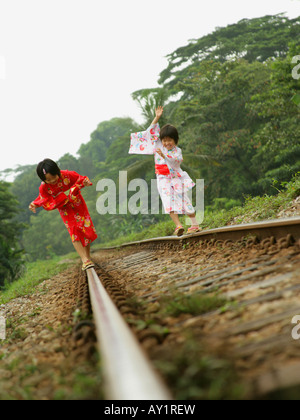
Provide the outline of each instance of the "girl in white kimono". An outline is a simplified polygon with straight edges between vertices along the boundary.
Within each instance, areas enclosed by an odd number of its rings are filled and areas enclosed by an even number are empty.
[[[158,122],[163,112],[163,107],[159,107],[155,110],[156,115],[147,131],[132,134],[131,139],[130,154],[155,154],[155,170],[157,177],[158,190],[164,207],[165,213],[169,214],[176,226],[175,233],[178,237],[184,234],[184,229],[179,220],[179,214],[187,214],[191,220],[191,226],[186,233],[190,234],[202,231],[196,219],[195,211],[187,194],[195,185],[187,173],[183,171],[180,167],[183,160],[181,149],[177,147],[179,136],[176,128],[168,124],[160,129]]]

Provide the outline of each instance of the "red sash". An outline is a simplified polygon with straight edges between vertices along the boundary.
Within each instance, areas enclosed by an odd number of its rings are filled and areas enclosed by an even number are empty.
[[[167,165],[160,165],[156,164],[155,167],[155,173],[161,175],[169,175],[170,173],[170,171]]]

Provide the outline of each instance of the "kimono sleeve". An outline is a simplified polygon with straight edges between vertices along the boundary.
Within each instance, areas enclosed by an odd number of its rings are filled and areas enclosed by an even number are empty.
[[[160,132],[160,128],[159,124],[152,125],[145,131],[133,133],[131,135],[131,141],[130,145],[129,154],[145,154],[152,155],[155,153],[156,143],[159,138]]]
[[[40,193],[38,197],[33,202],[34,205],[38,207],[43,207],[45,210],[50,211],[54,210],[58,208],[62,207],[68,203],[69,201],[68,197],[63,193],[56,197],[58,198],[53,198],[47,191],[45,184],[41,184],[41,185],[39,189]]]
[[[68,171],[68,176],[70,180],[70,187],[71,185],[69,196],[69,200],[71,201],[75,201],[81,189],[85,186],[83,182],[87,179],[88,179],[88,177],[80,175],[74,171]],[[89,185],[94,185],[90,182],[89,180]]]
[[[51,197],[50,196],[45,190],[44,188],[44,184],[41,184],[39,188],[39,195],[33,202],[33,204],[37,207],[44,207]]]

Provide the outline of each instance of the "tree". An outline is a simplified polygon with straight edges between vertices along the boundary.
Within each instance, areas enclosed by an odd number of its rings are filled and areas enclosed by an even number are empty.
[[[208,162],[209,165],[198,164],[203,178],[206,180],[206,203],[210,204],[215,197],[224,197],[242,199],[243,194],[258,193],[257,186],[257,172],[255,167],[249,164],[256,151],[252,136],[259,124],[260,120],[258,116],[251,115],[245,106],[253,95],[265,88],[265,82],[270,78],[270,69],[261,62],[248,63],[244,59],[239,60],[222,63],[214,61],[204,61],[196,68],[191,68],[187,78],[178,83],[178,89],[183,93],[174,113],[174,117],[182,133],[182,141],[187,152],[197,155],[205,155],[215,159],[215,162]]]
[[[36,165],[29,165],[23,167],[23,169],[15,179],[13,183],[10,186],[10,192],[18,199],[19,207],[19,211],[16,216],[18,222],[23,223],[29,223],[30,213],[28,209],[29,203],[35,199],[38,195],[38,191],[41,181],[38,177],[36,173]]]
[[[142,112],[142,114],[145,120],[144,125],[148,127],[151,123],[153,119],[154,115],[154,110],[159,106],[164,106],[166,102],[168,94],[166,89],[158,88],[153,89],[142,89],[138,91],[132,93],[132,97],[138,104]],[[163,115],[160,121],[160,125],[164,125],[165,117]]]
[[[50,258],[54,255],[63,255],[74,250],[67,230],[65,227],[57,210],[49,212],[41,210],[38,215],[32,215],[30,219],[30,228],[24,231],[22,239],[27,256],[30,261]]]
[[[108,150],[112,144],[125,134],[135,130],[136,124],[131,118],[114,118],[109,121],[105,121],[100,123],[95,131],[91,133],[91,138],[89,142],[80,146],[78,153],[81,172],[92,178],[92,177],[96,176],[99,171],[99,163],[105,162]]]
[[[268,64],[271,70],[269,79],[267,83],[267,88],[253,96],[247,107],[250,113],[259,117],[261,122],[253,137],[257,148],[257,152],[252,160],[252,165],[258,169],[259,183],[266,191],[274,179],[278,182],[289,181],[296,172],[300,171],[300,115],[299,108],[293,98],[300,94],[300,89],[299,80],[295,80],[292,76],[292,59],[299,51],[299,47],[295,43],[291,43],[289,52],[286,57],[271,61]]]
[[[13,281],[18,275],[21,269],[23,263],[22,256],[22,252],[18,245],[18,238],[20,231],[20,225],[13,220],[18,211],[18,203],[14,196],[9,191],[9,184],[5,182],[0,181],[0,287],[4,285],[5,283]]]
[[[153,96],[159,92],[163,93],[167,120],[179,129],[180,143],[184,146],[185,158],[192,154],[216,158],[208,167],[205,161],[198,160],[199,172],[206,181],[206,203],[210,204],[215,198],[222,197],[241,199],[244,194],[260,194],[269,191],[271,174],[285,180],[298,168],[299,129],[297,105],[298,91],[295,81],[291,81],[291,69],[289,64],[284,70],[280,68],[291,60],[291,54],[299,54],[300,37],[299,30],[300,18],[290,20],[282,14],[274,16],[267,16],[250,20],[244,19],[236,24],[216,29],[213,33],[191,42],[168,55],[168,67],[161,72],[159,80],[160,88],[138,91],[138,99],[142,98],[144,104],[151,104]],[[278,117],[281,121],[281,141],[275,130],[268,129],[269,124],[278,129]],[[277,119],[267,115],[267,106],[277,114]],[[291,53],[289,46],[290,41],[299,46]],[[273,137],[272,148],[266,148],[270,143],[271,134]],[[264,182],[260,180],[270,170]],[[194,158],[194,168],[198,164]]]
[[[216,60],[222,63],[242,58],[250,62],[258,61],[263,62],[270,58],[286,57],[289,42],[300,43],[300,39],[299,24],[300,18],[290,19],[281,14],[273,16],[267,16],[251,19],[244,19],[235,24],[232,24],[225,27],[216,28],[214,32],[198,39],[190,41],[189,45],[179,48],[167,56],[169,64],[167,68],[160,73],[159,84],[163,85],[169,89],[172,93],[176,93],[175,85],[186,76],[189,67],[193,66],[202,61]]]

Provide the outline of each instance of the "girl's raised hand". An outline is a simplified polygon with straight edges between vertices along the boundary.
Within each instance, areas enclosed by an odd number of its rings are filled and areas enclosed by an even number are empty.
[[[163,108],[162,106],[159,106],[155,109],[156,117],[159,118],[162,116],[163,112]]]
[[[157,106],[159,107],[155,108],[155,117],[151,124],[152,125],[153,125],[157,124],[159,120],[163,113],[163,107],[161,106]]]

